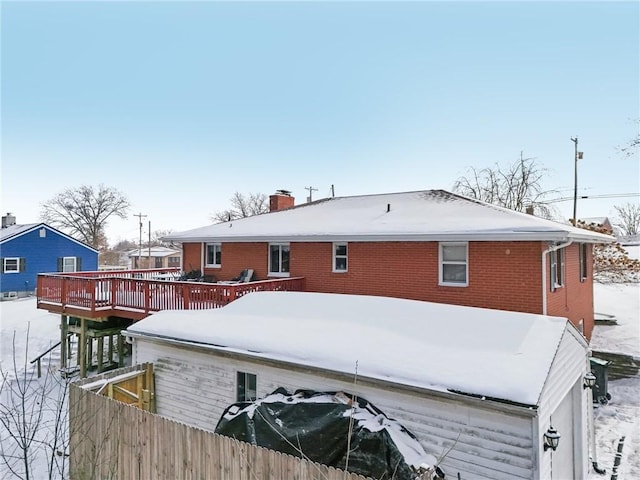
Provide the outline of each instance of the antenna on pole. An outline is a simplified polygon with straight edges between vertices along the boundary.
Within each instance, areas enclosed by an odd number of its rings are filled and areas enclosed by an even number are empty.
[[[569,138],[574,142],[574,161],[575,165],[574,176],[574,191],[573,214],[572,223],[575,227],[577,224],[577,201],[578,179],[578,160],[583,158],[583,152],[578,152],[578,136]]]
[[[147,216],[140,213],[132,215],[139,218],[139,248],[137,265],[138,269],[140,266],[142,254],[142,218],[146,218]]]
[[[318,191],[318,189],[311,186],[307,187],[304,187],[305,189],[309,191],[309,196],[307,197],[307,201],[308,203],[312,202],[312,197],[313,191]]]

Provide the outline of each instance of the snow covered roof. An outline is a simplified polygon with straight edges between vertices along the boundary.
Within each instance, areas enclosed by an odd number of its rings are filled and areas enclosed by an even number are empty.
[[[412,241],[467,240],[507,241],[522,240],[564,241],[571,239],[583,242],[613,242],[612,237],[499,207],[441,190],[422,191],[330,198],[284,210],[254,216],[167,235],[164,239],[180,242],[232,241],[237,242],[270,241]]]
[[[20,225],[16,224],[0,229],[0,243],[3,243],[18,237],[39,228],[46,228],[46,229],[64,237],[97,253],[99,251],[89,245],[78,240],[44,223],[31,223]]]
[[[160,311],[127,328],[127,335],[160,337],[258,357],[325,369],[353,375],[357,366],[358,376],[439,391],[455,391],[536,406],[555,354],[569,322],[564,318],[451,305],[384,297],[302,292],[253,292],[222,308],[202,311]]]
[[[32,224],[16,225],[16,224],[0,229],[0,241],[4,241],[6,240],[24,233],[39,225],[41,225],[37,223]]]
[[[157,246],[158,247],[144,248],[142,249],[142,253],[140,256],[140,250],[138,249],[133,250],[128,253],[128,257],[149,257],[147,256],[156,257],[164,257],[174,255],[181,255],[181,250],[172,249],[167,247]]]

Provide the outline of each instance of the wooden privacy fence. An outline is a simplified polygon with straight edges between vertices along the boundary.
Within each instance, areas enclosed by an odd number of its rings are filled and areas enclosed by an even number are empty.
[[[77,480],[312,480],[365,480],[363,476],[353,474],[267,449],[258,447],[207,431],[180,423],[120,402],[84,389],[81,385],[117,375],[122,376],[134,371],[140,367],[129,367],[71,384],[69,400],[70,436],[70,480]]]

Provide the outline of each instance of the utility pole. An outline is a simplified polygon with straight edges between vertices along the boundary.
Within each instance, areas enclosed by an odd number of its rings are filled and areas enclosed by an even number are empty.
[[[146,218],[147,216],[140,213],[136,214],[132,215],[135,216],[139,218],[139,247],[137,267],[140,268],[142,252],[142,218]]]
[[[311,186],[307,187],[304,187],[305,189],[309,191],[309,195],[307,201],[308,199],[308,203],[312,202],[312,192],[314,191],[318,191],[318,189]]]
[[[574,177],[574,192],[573,215],[572,222],[573,226],[577,226],[577,201],[578,179],[578,160],[583,158],[583,152],[578,152],[578,136],[570,138],[573,143],[574,141],[574,160],[575,164]]]

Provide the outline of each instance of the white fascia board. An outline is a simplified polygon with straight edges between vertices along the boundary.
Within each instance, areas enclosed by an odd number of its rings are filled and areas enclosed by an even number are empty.
[[[419,242],[452,241],[545,241],[563,242],[572,239],[576,241],[591,243],[601,243],[615,240],[606,238],[604,239],[587,235],[572,235],[564,231],[556,232],[512,232],[507,234],[503,233],[447,233],[425,234],[366,234],[362,235],[354,234],[347,235],[343,234],[301,235],[280,236],[258,235],[236,236],[222,236],[179,238],[180,243],[249,243],[256,242],[261,243],[314,242]]]

